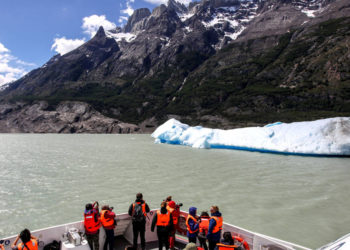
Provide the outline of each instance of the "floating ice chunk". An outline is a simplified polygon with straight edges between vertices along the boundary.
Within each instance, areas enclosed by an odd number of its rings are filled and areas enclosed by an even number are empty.
[[[350,155],[350,117],[339,117],[306,122],[296,122],[288,124],[279,122],[267,125],[263,127],[252,127],[227,130],[204,128],[199,126],[195,127],[191,127],[172,118],[156,129],[152,135],[156,140],[156,142],[163,143],[186,145],[196,148],[216,148],[239,149],[254,151],[294,154],[321,155]]]

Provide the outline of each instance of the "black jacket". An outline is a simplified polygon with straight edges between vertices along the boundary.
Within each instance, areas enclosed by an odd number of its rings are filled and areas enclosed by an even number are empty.
[[[133,204],[139,202],[141,202],[141,204],[145,203],[146,214],[147,213],[151,212],[150,211],[150,209],[147,203],[144,202],[146,201],[137,199],[136,198],[135,202],[130,205],[128,212],[128,213],[131,217],[133,214]]]

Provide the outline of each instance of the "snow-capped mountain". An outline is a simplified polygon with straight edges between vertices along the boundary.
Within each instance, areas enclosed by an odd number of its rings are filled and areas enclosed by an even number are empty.
[[[190,113],[198,117],[204,112],[217,112],[226,119],[234,119],[237,112],[245,117],[249,116],[251,112],[235,106],[231,111],[230,106],[245,102],[236,100],[234,96],[243,94],[248,97],[256,97],[244,106],[257,110],[264,110],[265,105],[276,110],[281,108],[298,106],[305,99],[305,103],[312,103],[316,98],[302,96],[306,84],[309,89],[319,85],[319,80],[325,87],[324,99],[336,106],[343,102],[343,97],[336,98],[331,94],[337,86],[346,86],[337,82],[348,78],[346,42],[342,41],[348,36],[344,23],[350,16],[350,0],[203,0],[186,5],[170,0],[167,5],[161,5],[151,11],[144,8],[135,10],[124,27],[118,27],[112,30],[105,30],[101,27],[93,38],[78,48],[64,55],[56,55],[43,66],[29,73],[0,92],[0,100],[48,100],[55,104],[65,100],[84,100],[103,113],[130,122],[139,122],[149,119],[156,115],[162,117],[168,113],[179,114]],[[275,88],[301,89],[300,95],[289,100],[283,97],[270,100],[270,96],[255,90],[264,89],[273,82]],[[331,53],[339,55],[336,61],[329,61],[328,49],[334,46],[340,50]],[[322,51],[327,59],[314,59],[321,54],[317,50]],[[322,90],[318,89],[310,92],[317,93]],[[262,84],[261,89],[253,84]],[[280,62],[285,62],[285,66],[281,67]],[[315,77],[315,68],[319,74]]]

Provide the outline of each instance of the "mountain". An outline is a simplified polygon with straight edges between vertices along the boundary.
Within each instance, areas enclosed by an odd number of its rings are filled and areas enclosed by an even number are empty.
[[[151,12],[146,8],[135,10],[124,27],[106,31],[101,27],[93,38],[78,48],[64,55],[56,55],[40,68],[32,71],[0,92],[0,100],[7,106],[9,102],[29,105],[44,101],[48,111],[57,109],[61,102],[85,102],[102,115],[121,121],[140,125],[141,129],[151,129],[170,117],[175,117],[189,123],[228,128],[245,125],[252,125],[281,120],[286,121],[305,120],[335,116],[348,116],[350,112],[350,54],[349,50],[350,4],[348,0],[254,0],[250,1],[228,0],[203,0],[186,6],[172,0],[166,5],[160,5]],[[0,116],[0,120],[7,120],[16,113],[8,112]]]

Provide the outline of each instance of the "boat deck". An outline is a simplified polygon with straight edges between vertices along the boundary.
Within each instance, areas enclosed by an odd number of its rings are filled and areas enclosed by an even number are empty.
[[[122,236],[117,236],[116,235],[115,240],[114,250],[123,250],[128,246],[132,245],[132,243],[130,242]],[[153,241],[149,242],[146,242],[146,250],[151,250],[158,249],[158,241]],[[184,249],[186,245],[186,242],[181,239],[177,238],[177,239],[175,242],[175,249]],[[138,249],[141,249],[141,247],[139,244]]]
[[[248,245],[251,250],[269,250],[274,249],[293,250],[297,249],[302,250],[310,250],[310,249],[302,246],[254,232],[226,223],[223,224],[223,232],[229,231],[234,236],[242,238]],[[33,231],[32,234],[39,239],[39,250],[43,250],[44,246],[54,240],[58,241],[67,242],[67,246],[63,244],[62,250],[86,250],[87,246],[80,245],[72,246],[64,236],[71,229],[77,230],[82,234],[84,231],[84,225],[82,221],[75,222]],[[117,214],[117,225],[114,231],[115,239],[115,250],[124,250],[126,246],[132,245],[133,237],[132,222],[131,217],[127,214]],[[184,249],[188,241],[186,234],[186,218],[188,214],[182,210],[178,222],[178,229],[176,234],[175,249]],[[158,249],[158,240],[156,232],[151,232],[151,222],[156,211],[157,210],[153,210],[148,213],[146,225],[145,239],[146,239],[146,250]],[[0,240],[4,241],[5,250],[11,250],[11,245],[16,239],[17,235],[14,235]],[[102,250],[105,240],[105,234],[104,230],[100,230],[99,238],[100,248]]]

